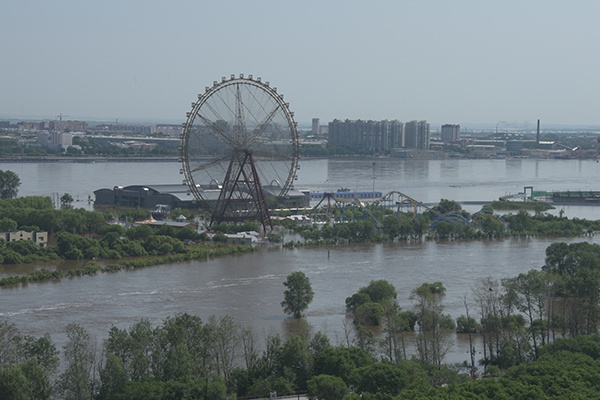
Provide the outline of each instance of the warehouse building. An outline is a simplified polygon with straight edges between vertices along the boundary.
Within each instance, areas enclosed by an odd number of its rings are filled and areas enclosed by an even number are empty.
[[[95,199],[95,205],[100,206],[112,206],[135,207],[147,209],[153,209],[158,205],[165,205],[173,209],[179,208],[184,209],[196,209],[200,207],[199,203],[191,192],[188,186],[184,184],[164,184],[160,185],[147,185],[115,186],[113,189],[105,188],[94,191]],[[310,197],[305,193],[291,189],[281,201],[280,207],[287,208],[297,208],[308,207],[310,202]],[[208,187],[201,189],[202,195],[207,202],[211,205],[219,199],[220,189],[217,187]],[[278,192],[280,188],[262,187],[267,201],[274,198],[274,193]]]

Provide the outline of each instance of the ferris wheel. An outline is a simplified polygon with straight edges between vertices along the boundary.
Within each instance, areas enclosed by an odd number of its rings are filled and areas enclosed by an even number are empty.
[[[244,221],[250,219],[259,219],[264,227],[269,223],[268,207],[277,205],[293,185],[297,173],[299,156],[299,143],[296,123],[287,103],[274,87],[258,78],[231,75],[230,79],[224,78],[219,82],[214,81],[212,87],[206,87],[205,91],[192,106],[183,127],[181,155],[182,165],[181,171],[192,193],[206,211],[212,212],[212,223]]]

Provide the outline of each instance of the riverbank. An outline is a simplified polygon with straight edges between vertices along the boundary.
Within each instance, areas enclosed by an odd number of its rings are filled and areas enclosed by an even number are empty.
[[[180,158],[171,156],[157,157],[123,157],[101,156],[76,156],[72,157],[64,156],[52,156],[34,157],[22,156],[24,157],[16,156],[9,157],[4,157],[0,158],[0,163],[5,162],[41,163],[90,163],[113,162],[176,162]]]
[[[96,275],[97,273],[114,272],[125,270],[131,270],[165,264],[170,264],[187,261],[200,260],[209,260],[210,258],[228,255],[235,255],[253,251],[256,249],[250,246],[230,245],[232,246],[197,246],[186,253],[180,254],[172,254],[164,256],[131,258],[112,263],[108,263],[109,260],[103,260],[99,262],[92,260],[88,261],[83,267],[62,271],[57,269],[45,268],[34,269],[31,273],[24,275],[16,275],[0,279],[0,288],[5,286],[10,287],[32,283],[39,283],[53,281],[58,281],[63,278],[67,278],[90,275]]]

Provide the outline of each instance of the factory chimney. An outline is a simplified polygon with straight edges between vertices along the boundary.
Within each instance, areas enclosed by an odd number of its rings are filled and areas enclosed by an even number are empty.
[[[540,143],[540,119],[538,119],[537,121],[537,125],[536,142],[538,146]]]

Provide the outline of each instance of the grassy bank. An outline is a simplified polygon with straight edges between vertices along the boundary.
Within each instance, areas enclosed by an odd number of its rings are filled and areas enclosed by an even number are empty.
[[[254,251],[254,247],[235,245],[207,245],[205,244],[191,247],[189,252],[162,256],[131,258],[113,263],[106,263],[95,261],[90,261],[82,267],[66,271],[54,270],[44,268],[36,270],[26,275],[18,275],[0,279],[0,287],[20,285],[31,283],[53,281],[57,281],[64,278],[76,277],[88,275],[94,275],[98,273],[113,272],[124,270],[130,270],[159,265],[196,260],[206,260],[210,258],[231,255],[240,254]]]
[[[484,208],[488,207],[494,210],[528,210],[540,212],[552,209],[556,208],[555,207],[546,202],[538,201],[513,201],[500,200],[492,202],[490,205],[485,206]]]

